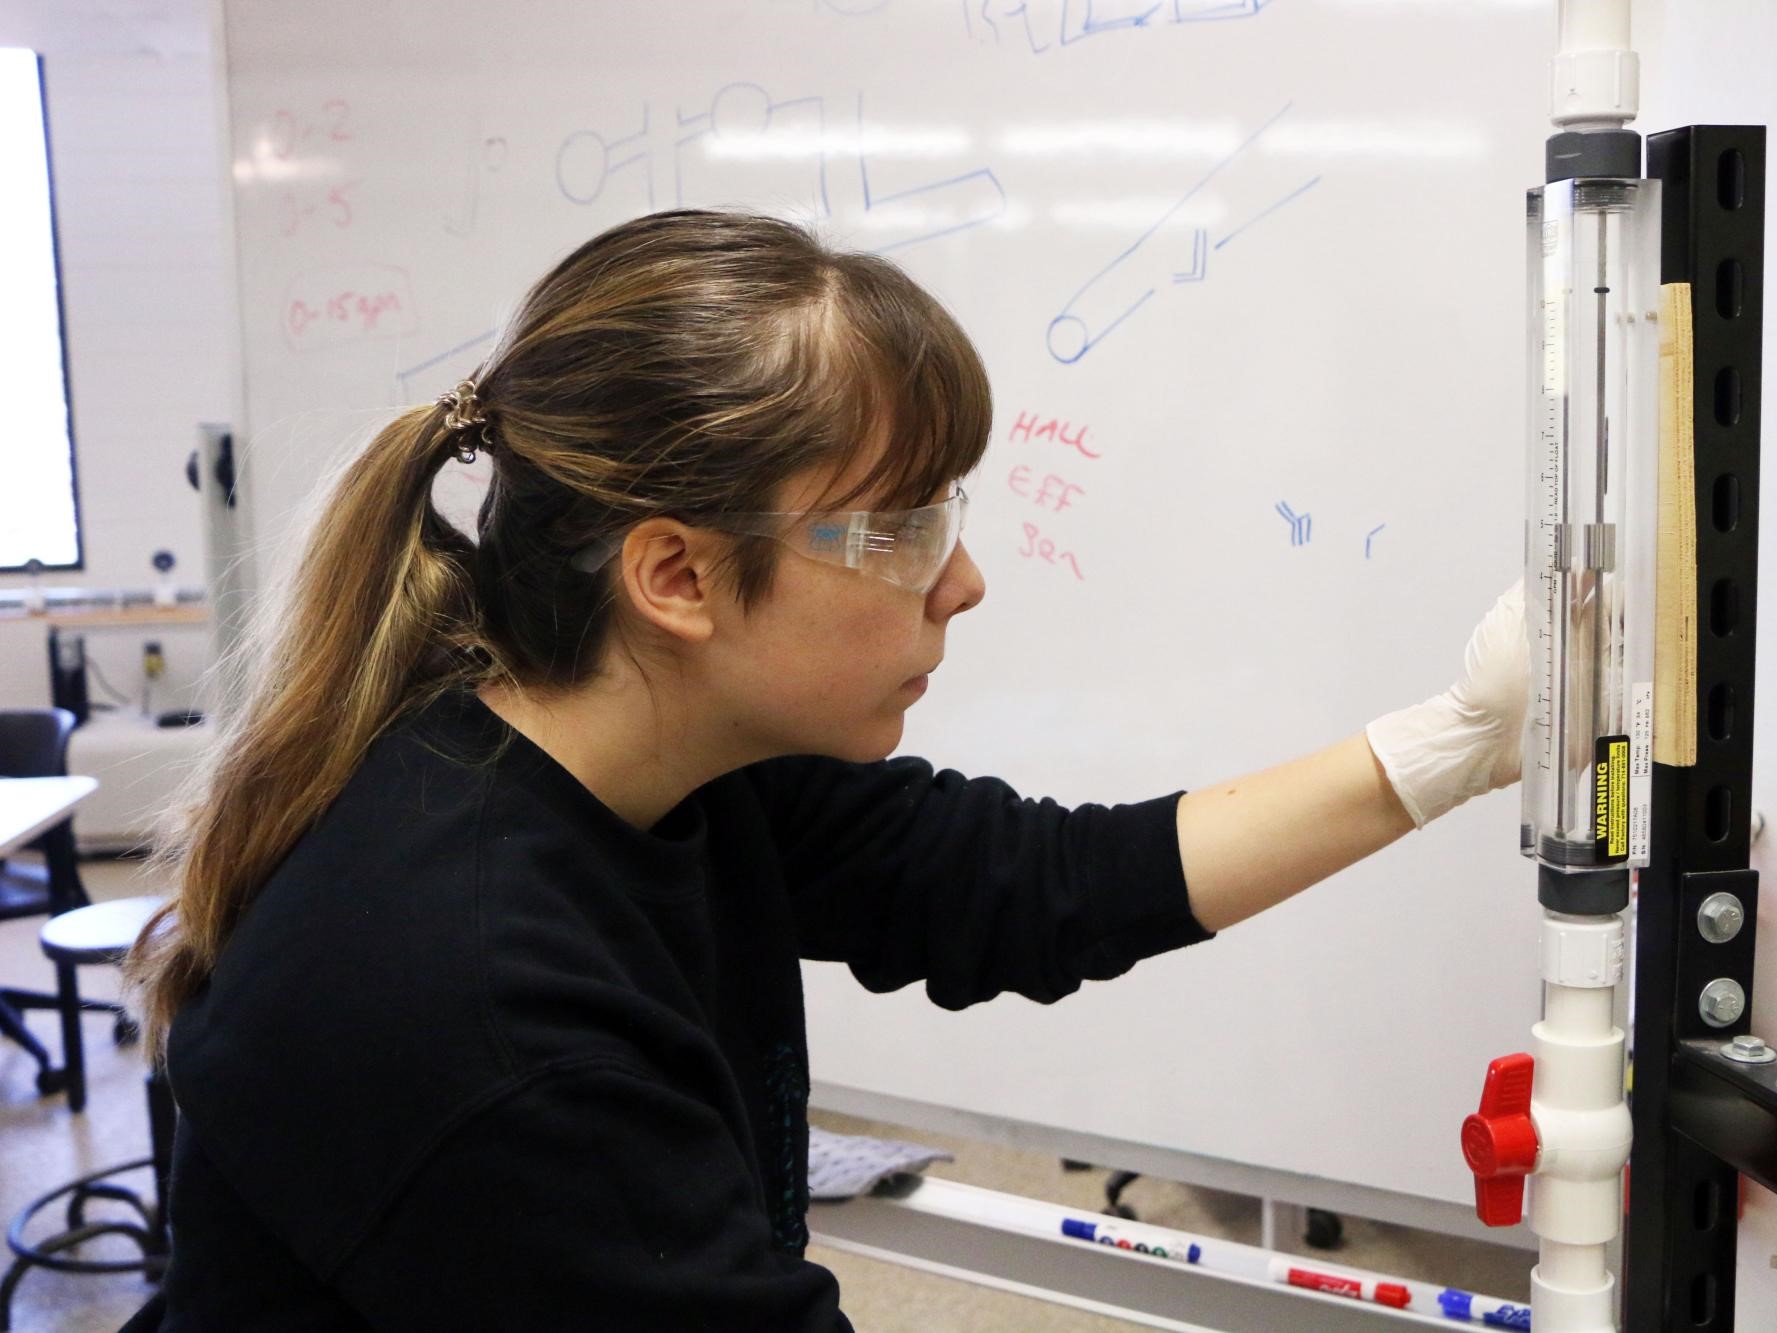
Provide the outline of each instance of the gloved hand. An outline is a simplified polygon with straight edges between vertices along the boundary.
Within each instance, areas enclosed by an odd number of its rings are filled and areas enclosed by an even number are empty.
[[[1365,734],[1404,807],[1418,828],[1472,797],[1517,782],[1521,776],[1523,731],[1529,690],[1529,656],[1522,581],[1507,589],[1477,626],[1466,647],[1462,677],[1445,693],[1370,722]]]

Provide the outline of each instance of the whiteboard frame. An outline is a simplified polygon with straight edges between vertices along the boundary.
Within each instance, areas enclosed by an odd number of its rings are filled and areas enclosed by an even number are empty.
[[[1154,1263],[1114,1249],[1062,1240],[1059,1219],[1075,1210],[940,1179],[922,1178],[901,1197],[868,1196],[811,1206],[809,1227],[816,1242],[864,1257],[1176,1333],[1265,1333],[1312,1328],[1317,1333],[1400,1333],[1412,1327],[1449,1329],[1453,1321],[1441,1316],[1395,1309],[1280,1284],[1273,1285],[1193,1266]]]
[[[1480,1222],[1473,1207],[1417,1195],[1020,1120],[814,1079],[811,1083],[810,1108],[1081,1161],[1189,1184],[1491,1243],[1536,1253],[1538,1240],[1523,1223],[1510,1228],[1488,1228]]]

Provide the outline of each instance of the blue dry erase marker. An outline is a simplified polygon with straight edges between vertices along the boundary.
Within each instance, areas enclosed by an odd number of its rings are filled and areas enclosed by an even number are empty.
[[[1532,1327],[1530,1307],[1477,1295],[1456,1289],[1447,1289],[1439,1294],[1439,1303],[1446,1317],[1479,1322],[1488,1327],[1528,1330]]]
[[[1202,1256],[1202,1248],[1194,1242],[1183,1247],[1132,1239],[1113,1226],[1082,1219],[1064,1218],[1061,1223],[1061,1233],[1067,1237],[1127,1250],[1174,1262],[1197,1264]]]

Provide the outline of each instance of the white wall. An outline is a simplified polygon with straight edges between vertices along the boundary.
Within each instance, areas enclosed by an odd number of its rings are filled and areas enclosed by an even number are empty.
[[[0,0],[0,45],[28,47],[43,57],[86,568],[80,573],[45,577],[53,586],[148,587],[155,581],[149,558],[159,548],[175,553],[177,581],[195,587],[204,581],[199,503],[182,474],[199,419],[228,419],[236,336],[229,292],[208,0]],[[120,691],[139,693],[143,640],[158,637],[168,658],[168,675],[155,695],[156,708],[184,706],[205,663],[206,632],[182,628],[154,632],[110,631],[88,637],[89,654]],[[29,623],[0,622],[0,707],[48,703],[43,628]],[[0,587],[21,586],[20,576],[0,576]]]

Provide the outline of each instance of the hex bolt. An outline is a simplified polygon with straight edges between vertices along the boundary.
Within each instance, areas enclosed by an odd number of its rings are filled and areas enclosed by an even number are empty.
[[[1717,892],[1709,895],[1699,907],[1697,918],[1698,927],[1704,938],[1712,943],[1721,944],[1729,942],[1739,934],[1745,922],[1745,910],[1739,898],[1729,892]]]
[[[1745,993],[1738,982],[1730,978],[1717,978],[1709,983],[1702,991],[1699,1002],[1699,1011],[1706,1024],[1718,1028],[1730,1026],[1739,1019],[1746,1009]]]
[[[1768,1046],[1762,1039],[1751,1035],[1743,1035],[1734,1038],[1720,1048],[1722,1055],[1733,1061],[1750,1064],[1763,1064],[1777,1062],[1777,1051]]]

